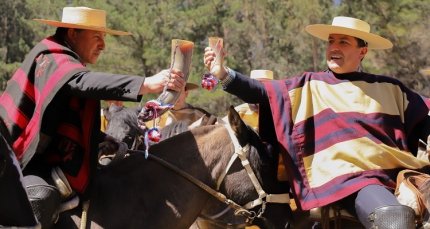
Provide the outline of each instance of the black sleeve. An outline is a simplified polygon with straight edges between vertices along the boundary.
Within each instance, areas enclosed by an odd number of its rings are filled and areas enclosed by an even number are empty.
[[[63,89],[72,95],[76,96],[102,100],[118,100],[141,101],[141,96],[139,93],[140,89],[146,77],[126,75],[120,75],[108,73],[94,72],[79,72],[72,77],[65,85]]]
[[[263,105],[268,105],[269,103],[268,96],[263,84],[257,80],[253,79],[242,74],[236,71],[236,75],[231,83],[226,86],[225,90],[229,93],[235,95],[241,99],[245,102]]]
[[[430,134],[430,117],[428,114],[417,126],[417,135],[418,141],[422,140],[422,143],[418,143],[418,145],[422,144],[423,143],[428,144],[427,139]],[[415,148],[413,147],[411,147],[411,151],[414,152]],[[412,143],[412,144],[414,147],[416,142],[414,140]],[[413,137],[412,139],[414,139]]]

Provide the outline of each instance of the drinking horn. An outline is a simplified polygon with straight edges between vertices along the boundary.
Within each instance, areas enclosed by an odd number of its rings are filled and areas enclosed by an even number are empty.
[[[138,119],[140,123],[148,121],[156,118],[160,116],[164,113],[175,104],[179,96],[182,91],[174,91],[169,89],[168,90],[166,86],[163,91],[156,100],[152,100],[147,102],[138,115]],[[170,69],[177,69],[181,71],[184,75],[185,82],[187,82],[189,75],[191,65],[194,43],[190,41],[177,39],[173,39],[171,49],[171,65]]]

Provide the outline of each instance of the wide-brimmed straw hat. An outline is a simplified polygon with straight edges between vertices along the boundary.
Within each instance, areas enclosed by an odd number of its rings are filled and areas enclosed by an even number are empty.
[[[105,32],[109,34],[116,35],[131,35],[131,33],[123,31],[115,30],[110,29],[106,28],[106,13],[104,10],[94,9],[86,7],[64,7],[62,14],[62,20],[60,21],[41,19],[33,19],[36,21],[49,25],[57,27],[71,28],[76,29],[82,29]]]
[[[376,34],[370,33],[370,25],[366,22],[355,18],[340,16],[334,18],[331,25],[321,24],[308,25],[305,29],[308,33],[314,36],[323,40],[327,41],[330,34],[342,34],[351,36],[359,38],[363,40],[368,43],[368,49],[387,49],[392,48],[393,45],[391,41]]]
[[[273,80],[273,71],[269,70],[252,70],[250,74],[250,78],[258,80]]]
[[[199,86],[198,85],[193,83],[187,82],[185,87],[187,91],[193,90],[199,88]]]

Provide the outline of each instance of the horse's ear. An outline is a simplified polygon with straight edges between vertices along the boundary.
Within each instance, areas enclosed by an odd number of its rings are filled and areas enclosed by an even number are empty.
[[[237,111],[235,110],[233,106],[230,106],[229,109],[228,116],[228,120],[230,124],[231,127],[236,134],[241,145],[242,145],[247,141],[248,135],[248,128],[244,122],[241,118]]]

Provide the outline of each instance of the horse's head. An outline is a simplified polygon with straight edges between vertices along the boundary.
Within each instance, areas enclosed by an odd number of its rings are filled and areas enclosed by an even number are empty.
[[[149,155],[155,155],[168,161],[207,184],[212,186],[230,199],[242,206],[249,205],[250,202],[260,202],[265,204],[251,204],[247,210],[254,212],[256,217],[254,221],[262,228],[283,228],[288,221],[289,205],[266,203],[266,197],[261,198],[261,193],[274,194],[281,192],[276,174],[277,168],[277,158],[271,158],[270,147],[263,143],[256,132],[245,124],[233,107],[230,107],[228,118],[229,123],[223,124],[197,126],[191,129],[182,122],[175,122],[163,128],[161,132],[163,140],[149,148]],[[106,133],[128,143],[130,148],[135,136],[141,134],[137,125],[137,116],[138,110],[124,108],[120,110],[110,110],[109,123]],[[226,204],[213,198],[207,203],[202,212],[204,216],[209,217],[211,222],[215,221],[224,225],[238,225],[245,222],[246,216],[235,217],[234,210],[224,211]],[[175,182],[179,182],[166,167],[157,172],[164,179],[170,179]],[[121,163],[138,163],[139,155],[131,155],[135,160],[127,160]],[[240,156],[235,155],[239,148],[246,161],[239,160]],[[184,200],[187,204],[192,204],[188,195],[184,193]],[[243,164],[248,164],[254,175],[245,169]],[[168,190],[169,184],[160,190]],[[193,199],[197,197],[197,193],[192,193]],[[150,169],[148,163],[144,169]],[[219,216],[214,220],[213,215]],[[124,166],[128,169],[133,166]],[[202,204],[200,199],[197,204]],[[119,164],[117,168],[123,168]],[[139,177],[139,185],[142,177]],[[255,186],[261,186],[260,190]],[[161,191],[157,189],[159,196]],[[165,195],[171,195],[167,191]],[[137,176],[136,170],[133,175]],[[249,178],[255,176],[254,180]],[[140,164],[135,166],[140,168]],[[219,212],[229,212],[224,214]],[[160,169],[156,167],[151,169]],[[182,184],[182,188],[186,187]]]
[[[273,148],[263,142],[255,131],[244,123],[232,105],[228,113],[228,123],[224,125],[229,133],[216,136],[214,133],[211,137],[213,141],[223,141],[225,147],[222,151],[226,154],[233,148],[234,153],[220,161],[228,161],[227,165],[219,166],[222,170],[221,175],[213,177],[217,183],[216,188],[222,193],[248,210],[256,216],[254,222],[262,228],[287,228],[289,220],[291,219],[291,210],[288,204],[270,203],[270,196],[273,197],[278,194],[284,192],[277,180],[277,163],[278,165],[277,155],[272,152]],[[222,225],[240,225],[250,218],[233,216],[232,211],[226,211],[225,206],[215,201],[210,201],[206,208],[202,212],[206,219],[206,223],[213,226],[213,224]],[[288,193],[277,196],[286,202],[289,201]],[[224,138],[224,140],[214,140],[217,138]],[[212,171],[212,175],[218,173]]]
[[[137,148],[141,149],[144,148],[143,139],[144,133],[146,130],[141,129],[138,125],[137,120],[137,116],[141,108],[133,108],[119,107],[112,104],[105,112],[106,119],[108,120],[108,124],[105,133],[115,138],[120,141],[125,142],[130,149]]]

